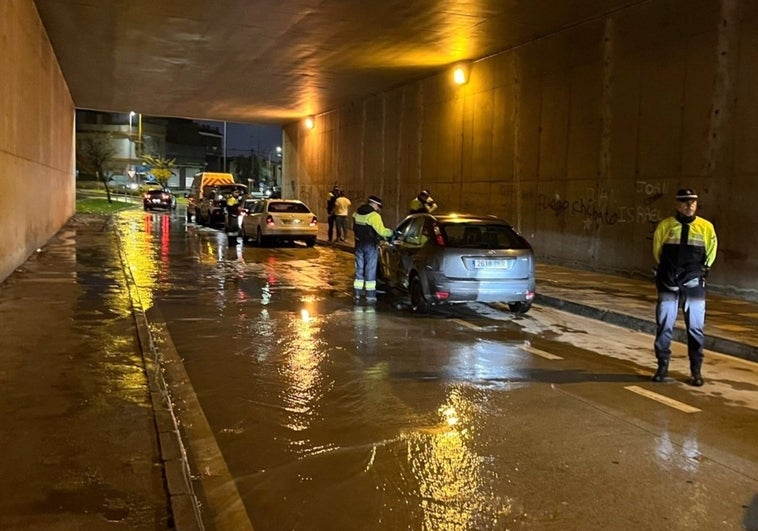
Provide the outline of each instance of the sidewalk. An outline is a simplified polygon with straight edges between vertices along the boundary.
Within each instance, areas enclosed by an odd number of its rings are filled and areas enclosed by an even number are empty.
[[[548,264],[538,263],[536,267],[537,286],[535,304],[549,306],[586,317],[651,334],[655,333],[655,308],[657,297],[653,280],[634,279]],[[706,334],[705,347],[711,350],[758,362],[758,303],[721,296],[710,291],[707,296]],[[351,251],[355,247],[351,230],[346,242],[329,243],[327,237],[328,228],[326,221],[319,226],[319,244],[332,245]],[[674,337],[675,341],[686,342],[686,334],[681,316],[677,321]]]
[[[0,414],[3,421],[0,436],[0,530],[198,529],[194,501],[183,484],[182,461],[176,456],[175,428],[156,388],[155,367],[144,337],[146,328],[131,300],[130,285],[121,261],[119,241],[108,219],[97,216],[76,216],[0,285],[0,384]]]

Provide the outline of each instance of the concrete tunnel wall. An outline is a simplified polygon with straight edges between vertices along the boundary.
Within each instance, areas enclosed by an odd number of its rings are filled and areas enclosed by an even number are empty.
[[[75,143],[74,105],[56,58],[33,1],[0,1],[0,130],[0,275],[0,282],[6,278],[57,231],[75,211]]]
[[[719,253],[709,280],[717,290],[748,299],[758,299],[758,244],[752,234],[758,225],[758,209],[753,208],[758,186],[758,3],[747,0],[658,0],[634,6],[472,63],[468,85],[453,87],[449,72],[352,103],[316,117],[316,127],[310,131],[298,122],[285,126],[284,193],[314,205],[325,220],[325,196],[333,184],[339,184],[356,207],[371,193],[383,197],[385,225],[394,226],[407,212],[409,201],[421,188],[428,188],[443,210],[496,214],[508,220],[530,239],[540,260],[595,270],[633,275],[650,275],[652,233],[657,222],[675,212],[674,191],[685,186],[696,188],[700,195],[699,214],[713,222],[719,237]]]

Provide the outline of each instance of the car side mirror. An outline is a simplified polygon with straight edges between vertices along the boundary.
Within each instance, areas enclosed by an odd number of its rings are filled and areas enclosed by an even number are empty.
[[[185,198],[189,198],[189,193],[186,193],[185,191],[184,196]]]

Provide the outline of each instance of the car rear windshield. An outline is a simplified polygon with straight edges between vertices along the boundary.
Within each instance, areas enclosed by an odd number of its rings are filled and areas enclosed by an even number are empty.
[[[530,247],[527,241],[507,225],[495,224],[446,223],[440,226],[447,245],[451,247],[493,249],[526,249]]]
[[[290,202],[273,202],[268,204],[268,212],[281,213],[310,213],[310,211],[306,205],[302,203]]]

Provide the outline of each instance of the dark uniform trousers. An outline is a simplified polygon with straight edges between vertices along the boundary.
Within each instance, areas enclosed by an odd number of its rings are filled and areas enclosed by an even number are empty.
[[[657,333],[654,345],[655,353],[659,362],[668,362],[671,352],[670,347],[675,323],[680,305],[683,310],[687,336],[688,353],[691,371],[699,372],[703,359],[705,308],[706,293],[704,279],[698,278],[695,286],[691,287],[684,286],[677,292],[669,290],[662,286],[658,286],[658,299],[656,310]]]

